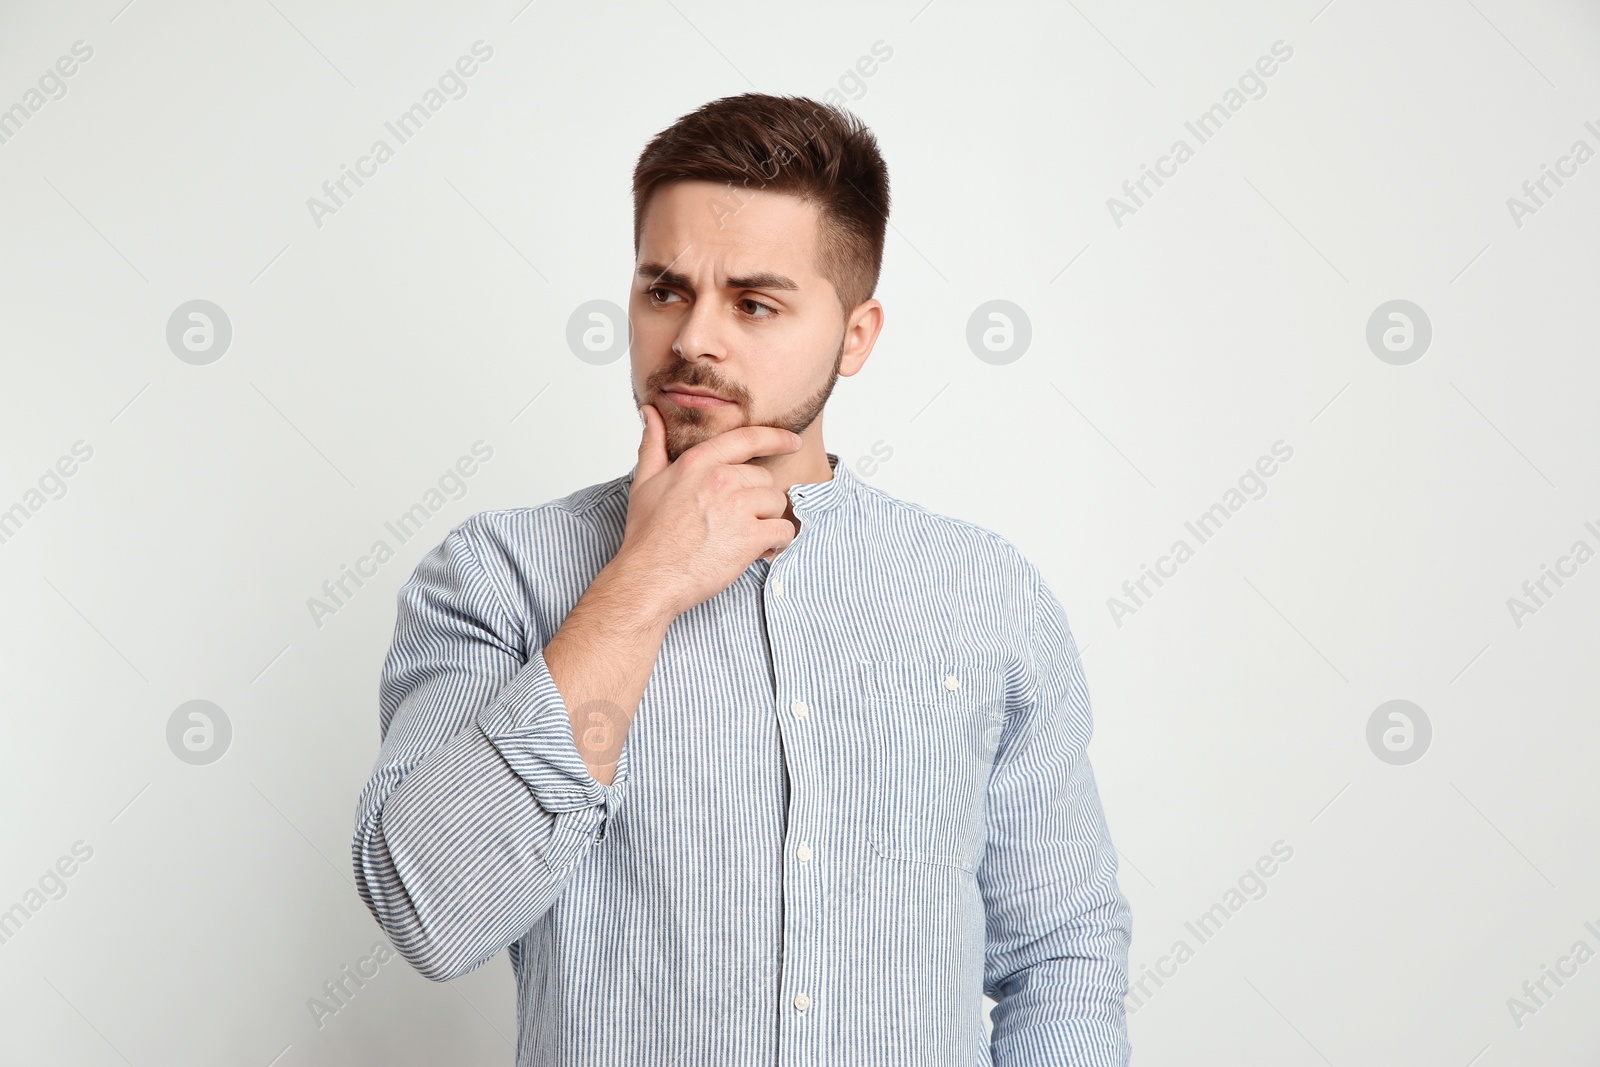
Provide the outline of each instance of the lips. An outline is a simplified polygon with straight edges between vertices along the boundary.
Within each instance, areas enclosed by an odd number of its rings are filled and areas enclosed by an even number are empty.
[[[670,385],[663,388],[663,391],[706,397],[712,399],[727,401],[730,399],[702,389],[678,385]]]

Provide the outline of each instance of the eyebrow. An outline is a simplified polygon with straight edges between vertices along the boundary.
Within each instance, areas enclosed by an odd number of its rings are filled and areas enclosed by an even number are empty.
[[[778,273],[767,271],[759,271],[754,273],[728,278],[725,284],[728,289],[798,290],[799,286],[792,280]],[[651,285],[663,285],[693,290],[687,275],[671,270],[669,266],[651,262],[641,264],[636,273],[637,277],[649,281]]]

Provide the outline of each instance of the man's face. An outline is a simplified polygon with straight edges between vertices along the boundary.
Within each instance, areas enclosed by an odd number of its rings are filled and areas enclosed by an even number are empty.
[[[771,425],[802,434],[817,420],[839,376],[852,376],[866,360],[881,323],[881,305],[871,299],[845,316],[831,282],[817,273],[818,210],[795,197],[701,181],[681,181],[658,188],[647,203],[630,300],[632,387],[635,405],[654,404],[664,420],[668,461],[717,434],[743,425]],[[695,399],[674,388],[707,391],[722,400]]]

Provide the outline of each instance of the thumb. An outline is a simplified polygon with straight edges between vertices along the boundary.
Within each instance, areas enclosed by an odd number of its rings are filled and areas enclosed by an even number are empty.
[[[665,470],[669,464],[665,447],[665,432],[664,423],[659,412],[653,405],[645,404],[639,409],[645,424],[638,452],[638,463],[634,478],[634,484],[640,484]]]

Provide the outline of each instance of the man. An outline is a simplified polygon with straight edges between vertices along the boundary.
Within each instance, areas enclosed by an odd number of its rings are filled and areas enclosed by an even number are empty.
[[[819,1067],[1121,1065],[1130,1059],[1123,1005],[1130,920],[1087,754],[1092,719],[1081,664],[1062,609],[1037,570],[1003,537],[869,487],[823,446],[821,412],[836,380],[862,368],[884,322],[876,288],[889,206],[887,173],[873,137],[851,114],[801,98],[749,94],[712,102],[661,132],[635,169],[635,272],[630,299],[632,387],[645,430],[631,474],[542,505],[474,514],[424,559],[399,594],[399,619],[381,683],[382,750],[359,802],[353,850],[359,892],[402,956],[430,980],[453,980],[508,948],[518,985],[518,1065],[815,1064]],[[982,994],[997,1000],[986,1038]]]

